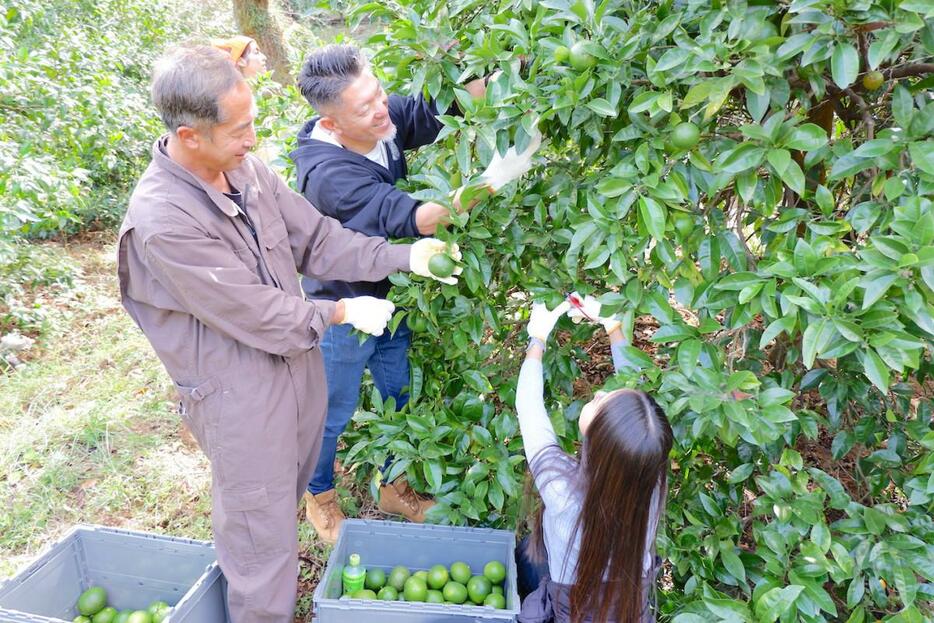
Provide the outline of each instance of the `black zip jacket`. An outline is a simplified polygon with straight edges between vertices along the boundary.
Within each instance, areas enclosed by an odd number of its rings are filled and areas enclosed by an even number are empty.
[[[396,136],[388,145],[388,169],[354,152],[326,142],[311,138],[311,132],[320,117],[314,117],[305,124],[298,134],[298,147],[289,154],[296,167],[298,189],[321,213],[339,220],[345,227],[364,234],[394,239],[420,236],[415,223],[415,212],[420,203],[395,187],[394,183],[408,174],[403,152],[434,142],[443,125],[438,120],[435,104],[420,97],[406,97],[391,95],[388,102],[389,114],[397,130]],[[366,295],[385,298],[391,285],[387,279],[380,282],[355,282],[319,281],[305,277],[301,283],[307,298],[335,300]]]

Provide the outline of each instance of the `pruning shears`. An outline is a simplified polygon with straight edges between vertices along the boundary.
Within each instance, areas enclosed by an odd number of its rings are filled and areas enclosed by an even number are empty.
[[[572,293],[566,293],[566,299],[569,304],[580,312],[587,320],[593,322],[597,320],[590,315],[584,310],[583,302],[576,294]]]

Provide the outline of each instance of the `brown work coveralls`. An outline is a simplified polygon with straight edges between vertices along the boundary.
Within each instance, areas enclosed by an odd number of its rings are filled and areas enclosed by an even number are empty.
[[[249,155],[239,168],[226,174],[230,184],[244,195],[247,213],[256,227],[255,240],[235,203],[167,157],[165,136],[154,144],[153,159],[133,193],[119,237],[118,270],[123,305],[148,338],[176,386],[181,398],[181,415],[211,462],[214,539],[219,563],[227,579],[230,614],[234,623],[291,622],[296,600],[298,555],[296,507],[317,461],[326,411],[327,392],[322,357],[317,346],[332,318],[334,301],[304,301],[296,272],[318,279],[349,281],[380,280],[397,271],[409,269],[410,245],[390,245],[385,239],[353,233],[315,209],[258,159]]]

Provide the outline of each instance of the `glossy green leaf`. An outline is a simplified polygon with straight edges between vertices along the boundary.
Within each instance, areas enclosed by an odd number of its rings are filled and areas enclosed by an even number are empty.
[[[650,197],[640,197],[639,201],[640,211],[643,223],[651,236],[657,239],[664,238],[666,219],[666,209],[661,203]]]
[[[763,594],[756,603],[755,610],[758,620],[770,623],[776,621],[780,617],[785,615],[792,607],[796,600],[803,591],[803,587],[799,585],[793,585],[780,588],[776,587]]]
[[[838,42],[834,48],[831,58],[831,71],[834,82],[841,88],[845,88],[854,83],[859,72],[859,54],[856,48],[853,44],[849,43]]]
[[[884,393],[888,392],[889,382],[889,369],[878,355],[875,350],[871,348],[861,351],[864,372],[866,376],[878,389]]]

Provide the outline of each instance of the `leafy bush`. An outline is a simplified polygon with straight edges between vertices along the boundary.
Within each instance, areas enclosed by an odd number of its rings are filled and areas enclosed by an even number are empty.
[[[14,331],[35,334],[41,333],[44,328],[47,310],[36,301],[36,294],[40,289],[53,295],[73,285],[74,271],[62,257],[40,246],[0,239],[0,337]]]
[[[464,274],[457,288],[394,277],[393,300],[426,328],[414,337],[411,406],[397,413],[373,398],[348,439],[346,459],[380,465],[390,452],[397,458],[388,478],[401,473],[439,499],[438,520],[512,527],[517,520],[524,466],[512,404],[522,351],[527,290],[554,306],[568,290],[603,293],[602,303],[623,316],[631,341],[625,368],[608,385],[641,387],[656,394],[676,429],[668,513],[659,542],[671,588],[661,595],[661,609],[676,621],[921,621],[934,599],[934,434],[931,427],[931,338],[934,333],[934,102],[930,97],[934,28],[930,3],[912,0],[795,0],[783,3],[756,2],[532,0],[450,3],[404,0],[392,3],[351,2],[356,15],[388,19],[387,30],[370,38],[376,68],[396,91],[423,91],[446,105],[456,99],[465,116],[449,118],[437,144],[419,155],[409,187],[425,198],[449,200],[450,192],[511,143],[524,147],[535,122],[547,138],[536,171],[476,209],[447,234],[464,252]],[[576,413],[605,374],[590,359],[593,329],[561,324],[558,344],[546,355],[547,401],[562,442],[570,450],[577,440]],[[483,102],[473,102],[460,84],[500,68]],[[673,129],[687,120],[699,127],[701,140],[693,147],[691,133]],[[559,45],[574,50],[570,62],[554,54]]]
[[[193,9],[181,9],[173,2],[143,2],[139,0],[49,0],[12,0],[0,14],[0,112],[0,232],[39,235],[73,231],[89,224],[114,225],[121,220],[127,194],[148,160],[150,144],[163,130],[148,101],[149,72],[153,59],[168,44],[187,37],[198,20],[192,18]]]
[[[169,44],[187,38],[205,22],[198,12],[204,7],[167,0],[146,3],[140,0],[66,1],[11,0],[0,12],[0,335],[13,329],[33,334],[42,332],[47,311],[41,304],[40,290],[69,286],[73,272],[62,258],[22,243],[22,239],[73,233],[88,227],[114,226],[121,220],[129,192],[148,161],[150,146],[163,129],[149,102],[148,87],[151,62]]]

